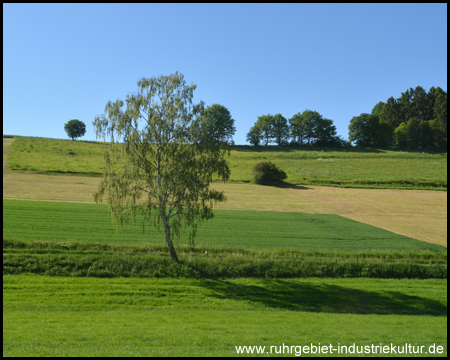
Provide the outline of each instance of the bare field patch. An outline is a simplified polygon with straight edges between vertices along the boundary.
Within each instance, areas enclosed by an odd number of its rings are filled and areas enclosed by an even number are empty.
[[[300,212],[318,214],[336,214],[416,239],[440,245],[447,246],[447,193],[439,191],[413,190],[365,189],[354,189],[317,186],[293,186],[285,188],[279,188],[242,183],[214,183],[213,187],[219,190],[224,190],[228,199],[226,203],[218,205],[218,209],[265,211]],[[11,172],[7,172],[3,177],[3,199],[9,199],[93,203],[93,195],[101,178],[77,176],[58,176]]]

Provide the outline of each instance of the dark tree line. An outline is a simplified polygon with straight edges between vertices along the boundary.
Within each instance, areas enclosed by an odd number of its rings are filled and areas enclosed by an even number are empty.
[[[439,87],[433,87],[427,92],[418,85],[415,89],[411,88],[402,93],[398,98],[391,97],[385,102],[378,102],[370,114],[364,113],[351,119],[349,127],[349,141],[354,142],[357,146],[380,147],[395,146],[400,149],[417,150],[429,150],[446,151],[447,147],[447,93]]]
[[[247,141],[254,145],[267,145],[270,143],[274,143],[278,145],[295,145],[300,146],[304,145],[311,146],[342,146],[346,144],[346,141],[337,136],[336,128],[331,120],[323,118],[317,111],[305,110],[304,112],[296,114],[288,120],[280,114],[259,116],[256,122],[247,135]]]

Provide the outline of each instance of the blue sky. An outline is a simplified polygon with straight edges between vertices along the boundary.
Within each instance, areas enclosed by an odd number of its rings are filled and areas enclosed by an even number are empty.
[[[421,85],[427,92],[431,86],[439,86],[447,92],[447,4],[3,4],[3,133],[7,134],[67,139],[63,124],[72,119],[78,119],[86,123],[87,131],[82,140],[96,140],[92,120],[103,113],[108,100],[125,99],[126,95],[137,90],[137,82],[140,78],[171,74],[177,71],[183,74],[187,83],[197,84],[194,101],[203,100],[207,106],[218,103],[227,107],[235,120],[236,132],[234,139],[237,144],[246,144],[246,135],[260,115],[280,113],[287,118],[307,109],[318,111],[323,117],[333,120],[339,134],[347,140],[349,123],[352,117],[371,111],[375,104],[392,96],[398,97],[407,89]]]

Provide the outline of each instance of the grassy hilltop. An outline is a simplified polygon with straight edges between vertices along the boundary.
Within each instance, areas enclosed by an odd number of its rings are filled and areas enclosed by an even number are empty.
[[[270,146],[233,146],[228,159],[231,171],[231,181],[251,182],[252,178],[252,168],[258,161],[269,160],[273,162],[287,173],[286,182],[292,184],[374,188],[402,188],[447,190],[447,153],[416,153],[388,150],[366,149],[362,148],[334,149],[328,148],[309,150],[311,149]],[[8,157],[8,168],[12,170],[29,171],[41,173],[49,173],[101,176],[103,167],[103,153],[109,144],[101,142],[62,140],[45,138],[16,137],[12,143]]]

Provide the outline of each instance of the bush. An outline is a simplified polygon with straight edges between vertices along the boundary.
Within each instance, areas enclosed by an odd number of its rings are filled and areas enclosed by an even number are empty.
[[[253,169],[253,179],[256,184],[266,185],[270,185],[281,182],[288,177],[283,170],[277,168],[276,165],[269,161],[264,161],[255,165]]]

